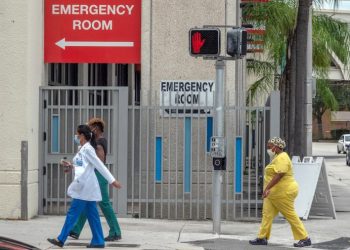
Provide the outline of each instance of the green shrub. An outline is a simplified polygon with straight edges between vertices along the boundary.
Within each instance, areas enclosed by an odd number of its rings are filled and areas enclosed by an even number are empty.
[[[350,132],[348,129],[334,129],[336,130],[331,130],[331,135],[333,140],[334,139],[338,140],[341,136],[343,134],[349,134]]]

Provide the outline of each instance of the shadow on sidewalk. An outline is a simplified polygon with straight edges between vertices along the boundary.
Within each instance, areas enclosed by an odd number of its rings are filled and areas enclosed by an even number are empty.
[[[266,246],[254,246],[249,244],[248,241],[243,241],[235,239],[211,239],[209,240],[205,240],[189,242],[185,242],[187,243],[202,247],[207,250],[228,250],[226,249],[235,250],[257,250],[261,249],[268,250],[281,250],[290,249],[290,247],[286,247],[274,244],[269,244]]]
[[[209,240],[196,241],[190,242],[185,242],[187,243],[202,247],[206,250],[228,250],[226,249],[235,250],[271,250],[282,250],[294,248],[290,246],[291,247],[274,244],[269,244],[266,246],[255,246],[249,245],[248,241],[244,241],[233,239],[211,239]],[[349,249],[350,245],[350,238],[346,237],[340,237],[342,238],[335,239],[331,241],[317,243],[312,245],[311,248],[321,249],[334,250],[342,250]]]
[[[313,248],[323,249],[332,250],[342,250],[349,249],[350,245],[350,238],[348,237],[342,237],[331,241],[316,243],[318,244],[313,244]]]

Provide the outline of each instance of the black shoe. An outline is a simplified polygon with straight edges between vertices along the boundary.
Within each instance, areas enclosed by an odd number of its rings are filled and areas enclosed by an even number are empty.
[[[248,242],[252,245],[267,245],[268,243],[267,239],[263,238],[262,239],[258,238],[257,238],[253,240],[251,240]]]
[[[116,241],[121,240],[122,236],[121,238],[121,235],[116,235],[114,236],[108,236],[103,240],[108,241]]]
[[[92,245],[90,244],[85,247],[87,248],[105,248],[105,245]]]
[[[47,241],[48,241],[52,244],[58,246],[62,248],[64,244],[65,243],[63,243],[60,241],[54,238],[48,238]]]
[[[79,234],[76,233],[72,231],[70,231],[69,234],[70,237],[75,239],[79,239]]]
[[[294,243],[294,247],[301,247],[310,246],[312,245],[311,240],[309,237],[308,238],[298,241],[300,242]]]

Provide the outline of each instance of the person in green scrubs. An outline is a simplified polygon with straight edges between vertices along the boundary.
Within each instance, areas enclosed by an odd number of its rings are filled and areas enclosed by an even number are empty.
[[[110,229],[108,236],[103,240],[108,241],[116,241],[121,239],[121,231],[115,214],[111,203],[109,198],[109,194],[108,190],[109,188],[107,180],[97,171],[95,171],[96,176],[98,180],[102,196],[102,200],[98,204],[101,210],[105,217]],[[97,155],[103,163],[106,163],[107,147],[107,140],[103,137],[104,127],[104,123],[102,119],[98,118],[93,118],[87,123],[93,133],[95,134],[97,146],[96,151]],[[78,239],[83,228],[87,218],[85,213],[82,213],[72,229],[69,234],[69,236],[75,239]]]

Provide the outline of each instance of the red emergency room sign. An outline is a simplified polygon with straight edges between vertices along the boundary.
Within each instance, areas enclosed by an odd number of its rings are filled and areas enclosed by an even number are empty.
[[[44,61],[47,63],[122,63],[139,64],[141,51],[141,0],[45,0],[44,51]]]

